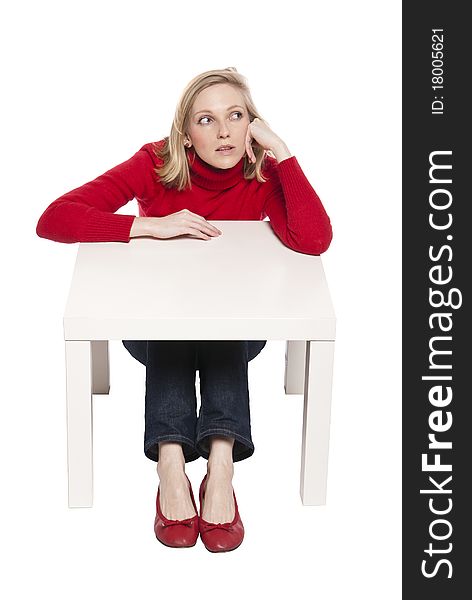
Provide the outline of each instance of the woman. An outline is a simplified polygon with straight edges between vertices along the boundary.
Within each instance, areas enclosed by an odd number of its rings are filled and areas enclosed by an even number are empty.
[[[296,251],[318,255],[328,248],[332,235],[330,221],[316,193],[286,145],[262,119],[255,107],[245,80],[233,67],[201,73],[187,85],[178,104],[169,136],[158,142],[146,144],[131,158],[95,179],[55,200],[44,212],[37,225],[38,236],[66,243],[119,241],[127,242],[134,237],[170,238],[185,235],[208,240],[223,233],[207,220],[261,220],[268,216],[273,230],[284,244]],[[145,431],[144,455],[157,462],[159,482],[156,504],[155,533],[158,540],[171,547],[187,547],[195,545],[199,532],[206,548],[213,552],[234,550],[243,541],[244,531],[232,485],[233,463],[247,458],[255,452],[251,437],[247,372],[247,365],[264,347],[266,341],[122,341],[130,353],[146,366]],[[207,471],[199,490],[200,516],[196,506],[191,485],[185,473],[185,464],[201,456],[207,459]],[[117,209],[136,197],[140,216],[114,214]],[[201,408],[198,419],[196,415],[195,374],[197,368],[200,374]]]

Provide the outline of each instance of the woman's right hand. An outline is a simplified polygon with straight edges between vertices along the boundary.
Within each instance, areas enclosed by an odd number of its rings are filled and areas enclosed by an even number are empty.
[[[130,237],[147,236],[164,239],[187,234],[193,237],[207,240],[220,235],[222,232],[211,224],[203,217],[186,209],[180,211],[164,217],[135,217],[130,232]]]

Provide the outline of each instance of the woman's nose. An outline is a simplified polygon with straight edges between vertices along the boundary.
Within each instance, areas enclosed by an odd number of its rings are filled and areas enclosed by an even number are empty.
[[[218,135],[219,137],[223,138],[228,137],[229,133],[228,127],[226,123],[224,122],[223,122],[219,124]]]

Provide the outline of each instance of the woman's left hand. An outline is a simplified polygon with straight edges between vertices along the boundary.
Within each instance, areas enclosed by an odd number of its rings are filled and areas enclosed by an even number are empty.
[[[248,126],[245,143],[247,154],[250,161],[254,163],[257,161],[251,145],[252,138],[265,150],[270,150],[275,154],[278,161],[282,160],[282,157],[287,157],[291,155],[286,145],[280,137],[275,134],[265,122],[258,118],[255,118]]]

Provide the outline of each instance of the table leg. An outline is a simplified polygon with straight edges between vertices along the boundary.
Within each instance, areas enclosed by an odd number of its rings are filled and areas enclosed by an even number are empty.
[[[306,358],[302,442],[300,492],[303,505],[322,505],[326,503],[326,495],[328,464],[332,383],[332,378],[334,351],[334,341],[306,341]]]
[[[285,394],[303,394],[305,374],[305,353],[306,341],[287,341],[286,345],[285,360],[285,373],[284,382]]]
[[[65,341],[66,367],[67,435],[68,477],[68,489],[69,507],[92,507],[93,480],[92,416],[92,394],[91,341]]]
[[[109,369],[109,353],[108,340],[91,341],[92,369],[92,394],[108,394],[110,390]]]

